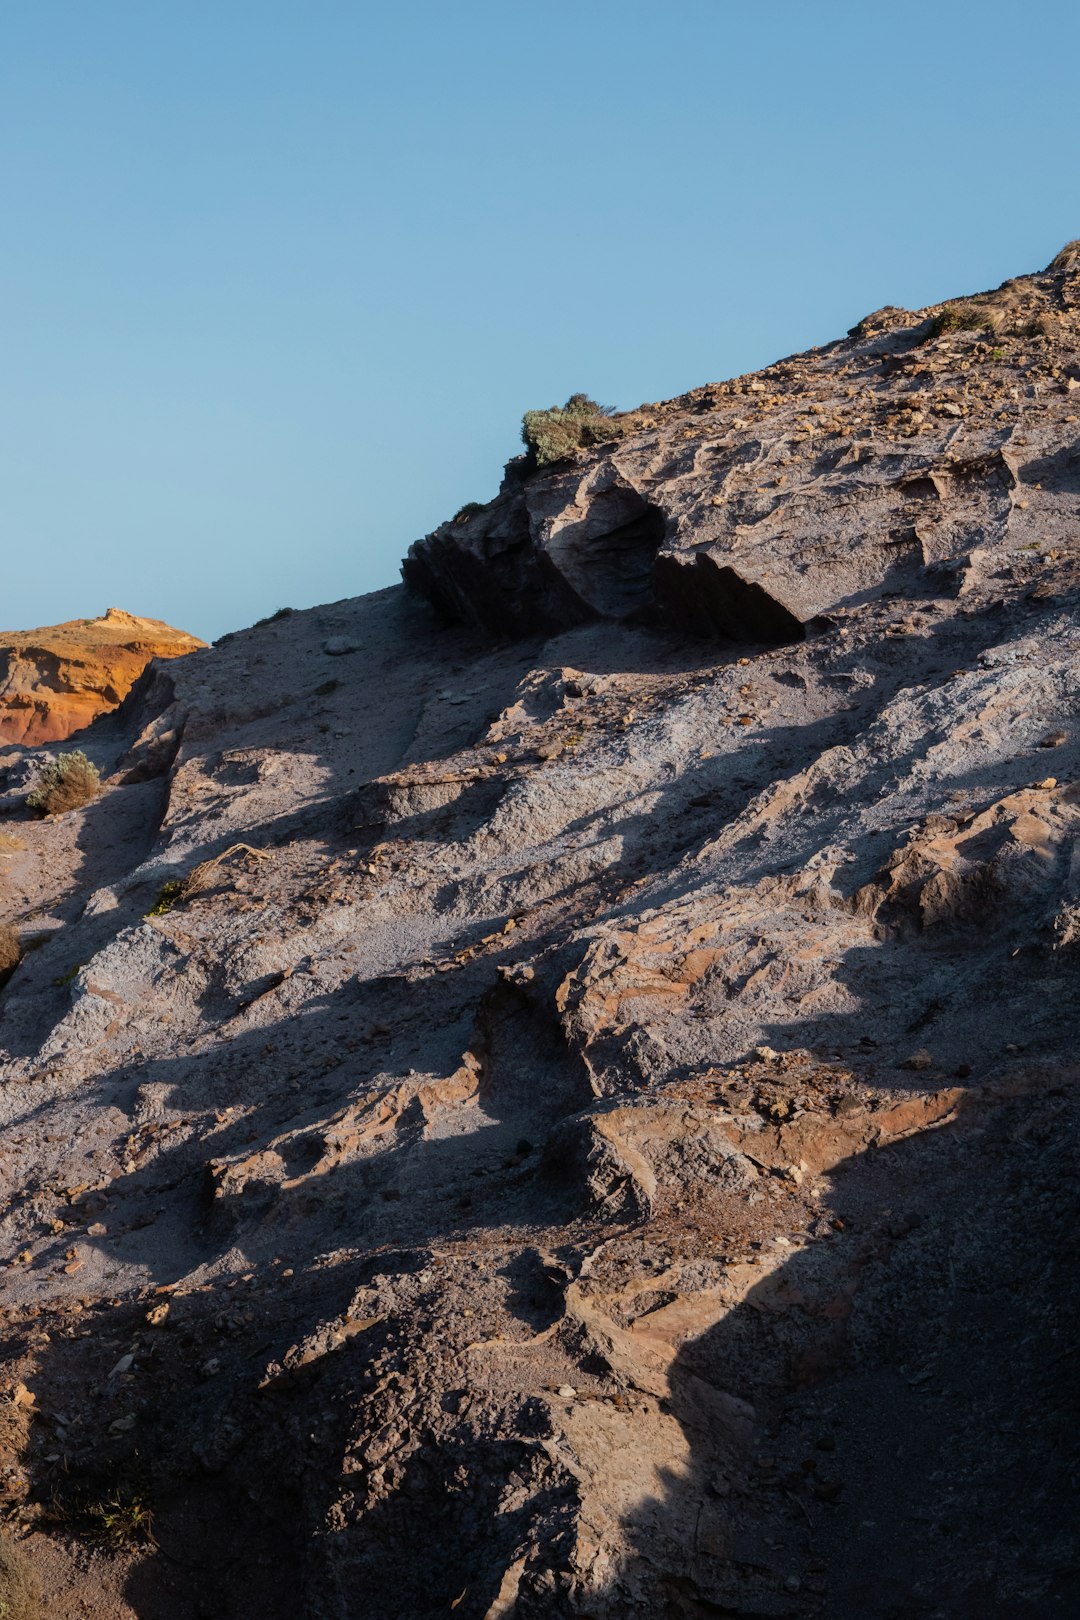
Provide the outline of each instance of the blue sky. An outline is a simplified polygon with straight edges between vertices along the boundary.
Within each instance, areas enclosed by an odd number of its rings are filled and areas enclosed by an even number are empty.
[[[0,626],[23,627],[125,607],[212,637],[272,611],[361,593],[394,582],[405,547],[467,500],[489,498],[517,441],[521,412],[584,390],[622,409],[746,370],[838,334],[886,301],[916,307],[1041,266],[1080,229],[1080,130],[1075,109],[1080,10],[1075,4],[843,3],[728,4],[726,0],[393,0],[256,0],[7,0],[0,13]]]

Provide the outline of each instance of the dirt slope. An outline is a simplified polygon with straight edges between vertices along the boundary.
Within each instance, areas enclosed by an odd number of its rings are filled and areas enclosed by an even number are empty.
[[[5,1429],[0,1488],[46,1583],[50,1616],[354,1620],[746,1615],[1031,1620],[1077,1608],[1076,1051],[1080,795],[1080,253],[1069,249],[1048,269],[953,311],[881,312],[840,343],[637,415],[610,444],[538,473],[514,466],[494,506],[417,543],[403,588],[284,617],[148,673],[85,741],[109,787],[85,812],[36,823],[20,808],[32,756],[19,756],[0,807],[0,910],[32,948],[1,993]],[[111,1538],[150,1508],[157,1546],[115,1550]]]
[[[151,659],[181,656],[206,644],[157,620],[136,617],[113,607],[97,619],[75,621],[32,631],[0,632],[0,745],[12,743],[33,746],[64,740],[121,702]]]

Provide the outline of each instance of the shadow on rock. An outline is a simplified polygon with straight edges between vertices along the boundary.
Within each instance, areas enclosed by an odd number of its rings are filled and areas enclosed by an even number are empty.
[[[830,1620],[903,1620],[919,1614],[934,1620],[1039,1620],[1073,1611],[1080,1600],[1076,1486],[1080,1441],[1076,1305],[1077,1131],[1076,1076],[1034,1076],[1011,1097],[968,1101],[955,1124],[844,1160],[832,1171],[833,1230],[774,1267],[714,1328],[682,1345],[671,1368],[669,1406],[687,1438],[689,1465],[670,1476],[665,1493],[644,1500],[624,1527],[631,1549],[619,1578],[580,1611],[594,1616],[827,1615]],[[746,1403],[747,1426],[716,1427],[715,1393]]]

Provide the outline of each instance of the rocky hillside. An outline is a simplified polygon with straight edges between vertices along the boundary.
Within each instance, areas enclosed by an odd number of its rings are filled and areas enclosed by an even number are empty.
[[[64,740],[122,701],[152,658],[172,658],[204,647],[204,643],[157,620],[136,617],[113,607],[98,619],[80,620],[26,632],[0,632],[0,746],[12,743],[33,746]]]
[[[1041,1620],[1077,1605],[1076,1030],[1080,927],[1080,247],[1041,273],[931,311],[879,310],[834,345],[613,421],[610,439],[546,467],[512,462],[500,494],[414,546],[402,588],[278,619],[147,673],[85,741],[108,786],[86,810],[34,822],[22,806],[32,756],[19,754],[0,805],[0,909],[27,953],[2,990],[4,1502],[58,1616],[352,1620],[529,1620],[716,1615]]]

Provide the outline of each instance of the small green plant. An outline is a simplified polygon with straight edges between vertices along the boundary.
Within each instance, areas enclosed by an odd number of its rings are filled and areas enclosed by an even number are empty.
[[[1005,359],[1006,355],[1006,351],[1000,347],[995,347],[989,351],[987,358],[992,361],[1001,361]]]
[[[63,988],[69,985],[74,981],[81,969],[86,964],[82,963],[75,963],[62,975],[55,977],[52,982],[55,988]]]
[[[223,875],[223,867],[238,855],[245,864],[270,859],[270,855],[243,842],[228,847],[217,855],[199,863],[180,879],[170,879],[163,886],[155,902],[146,916],[164,916],[178,904],[185,903],[214,885]]]
[[[10,924],[0,924],[0,985],[7,981],[21,960],[24,953],[19,937],[15,929]]]
[[[292,616],[295,610],[290,607],[284,607],[279,609],[271,615],[265,617],[255,622],[252,628],[257,628],[282,621]]]
[[[134,1545],[147,1545],[153,1542],[153,1513],[144,1496],[136,1489],[116,1490],[111,1496],[90,1503],[84,1508],[85,1533],[88,1540],[115,1550]]]
[[[600,405],[583,393],[576,393],[570,397],[564,406],[524,412],[522,426],[522,439],[533,465],[538,468],[569,458],[578,450],[609,441],[627,431],[628,419],[616,418],[612,409]]]
[[[185,893],[185,885],[184,880],[171,879],[166,882],[160,891],[156,900],[147,913],[148,917],[164,916],[170,912],[174,906],[183,900]]]
[[[91,1545],[117,1551],[134,1545],[153,1545],[153,1513],[147,1497],[143,1481],[144,1472],[137,1457],[120,1471],[123,1477],[104,1484],[100,1479],[96,1485],[78,1485],[69,1480],[60,1494],[54,1497],[48,1511],[48,1519],[69,1534]]]
[[[41,1620],[40,1591],[30,1563],[21,1545],[4,1532],[0,1532],[0,1620]]]
[[[63,814],[89,804],[97,797],[101,789],[100,771],[81,750],[59,753],[56,760],[44,767],[40,774],[37,784],[27,797],[27,806],[44,816]]]
[[[455,513],[452,521],[456,524],[462,524],[467,522],[473,517],[488,509],[486,503],[471,501],[466,503]]]

